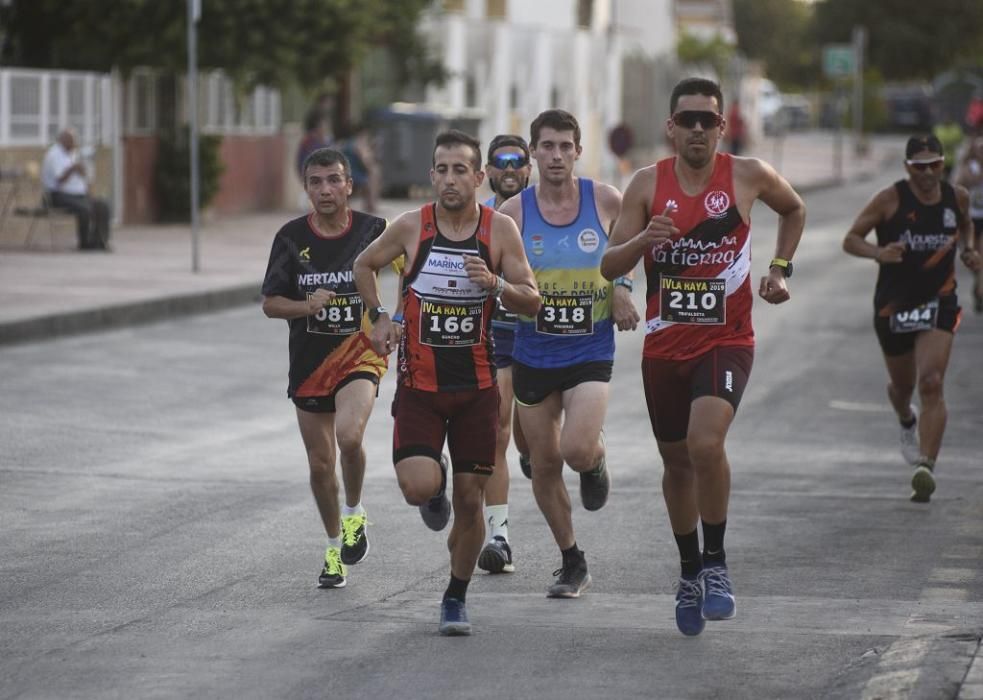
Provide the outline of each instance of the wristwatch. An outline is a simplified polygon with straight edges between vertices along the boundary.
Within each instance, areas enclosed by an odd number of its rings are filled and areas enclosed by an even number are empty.
[[[386,308],[382,306],[374,307],[368,310],[368,316],[371,323],[376,323],[378,319],[381,314],[389,314]]]
[[[769,267],[777,267],[781,269],[785,278],[791,277],[794,269],[792,261],[776,257],[770,261]]]
[[[614,286],[619,286],[623,287],[627,289],[629,293],[633,291],[633,280],[625,276],[617,277],[613,282]]]

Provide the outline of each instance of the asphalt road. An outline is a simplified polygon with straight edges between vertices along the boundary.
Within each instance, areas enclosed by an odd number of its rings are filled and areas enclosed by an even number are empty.
[[[983,628],[983,474],[981,463],[983,317],[967,314],[956,342],[947,382],[949,425],[938,469],[939,489],[929,506],[909,503],[909,473],[896,448],[896,425],[884,397],[885,375],[870,323],[874,266],[839,252],[845,226],[878,183],[810,194],[809,219],[787,305],[755,308],[758,349],[750,385],[728,442],[734,480],[726,548],[738,599],[738,618],[709,624],[700,638],[684,638],[675,629],[672,604],[678,561],[660,492],[661,465],[648,426],[638,375],[642,333],[620,335],[606,433],[614,489],[606,509],[592,514],[575,505],[575,525],[595,582],[582,600],[547,600],[544,593],[560,560],[527,483],[513,463],[512,529],[516,574],[475,577],[468,595],[474,636],[444,639],[436,634],[438,603],[449,572],[444,534],[429,532],[399,494],[390,462],[392,376],[386,376],[367,434],[368,469],[363,500],[370,516],[371,555],[351,571],[346,590],[315,588],[324,541],[307,484],[305,460],[291,405],[285,398],[287,329],[252,306],[123,330],[0,348],[0,698],[102,697],[625,698],[956,697]],[[755,280],[772,254],[775,219],[759,204],[753,214]]]

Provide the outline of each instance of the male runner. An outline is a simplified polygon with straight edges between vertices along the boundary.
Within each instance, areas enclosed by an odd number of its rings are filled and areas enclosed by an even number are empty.
[[[608,230],[618,215],[621,197],[616,188],[573,175],[574,166],[582,151],[580,127],[574,116],[562,110],[546,110],[531,125],[532,156],[536,161],[541,182],[503,204],[502,211],[517,221],[543,302],[537,315],[519,314],[513,353],[513,385],[522,427],[531,449],[533,493],[561,551],[562,564],[548,590],[548,597],[576,598],[592,583],[583,551],[576,544],[570,500],[562,475],[564,461],[580,475],[581,499],[586,510],[599,510],[607,501],[610,485],[602,434],[614,353],[614,324],[622,330],[635,328],[639,317],[630,299],[630,280],[626,278],[613,285],[601,276],[599,266]]]
[[[378,381],[386,370],[386,358],[373,350],[366,332],[369,327],[364,317],[364,303],[355,288],[352,265],[357,255],[382,233],[386,220],[350,209],[347,201],[353,189],[348,160],[341,152],[323,147],[309,154],[303,167],[305,188],[314,212],[287,222],[275,236],[262,289],[264,313],[271,318],[287,319],[290,328],[289,347],[290,360],[288,394],[295,404],[300,431],[308,456],[311,488],[329,540],[318,585],[324,588],[338,588],[346,586],[346,566],[360,562],[368,555],[367,522],[361,496],[365,465],[362,437],[376,396]],[[345,505],[339,513],[339,487],[335,472],[335,454],[339,451],[345,489]]]
[[[400,339],[400,324],[393,324],[386,309],[378,305],[374,272],[405,254],[406,264],[402,292],[405,335],[399,343],[398,389],[394,405],[393,459],[399,484],[407,503],[420,506],[426,524],[436,530],[447,523],[446,463],[440,458],[446,436],[453,469],[453,525],[448,540],[451,564],[450,581],[441,605],[441,635],[467,635],[472,631],[465,606],[468,585],[484,540],[483,501],[484,479],[494,471],[499,396],[492,357],[491,318],[499,297],[510,309],[529,314],[537,311],[540,300],[516,228],[508,218],[475,202],[475,191],[483,179],[480,145],[475,138],[454,129],[436,137],[431,175],[438,201],[400,216],[354,263],[356,285],[370,307],[373,346],[381,353],[389,353]]]
[[[494,357],[500,398],[498,438],[496,448],[496,469],[487,481],[485,491],[485,517],[488,524],[487,540],[479,556],[478,567],[491,573],[515,572],[508,530],[508,500],[510,481],[507,451],[513,430],[514,397],[512,387],[512,352],[517,315],[499,303],[492,320],[492,331],[495,347]],[[530,155],[525,139],[516,135],[501,134],[493,138],[489,146],[486,173],[494,196],[484,202],[485,206],[497,209],[507,200],[527,187],[531,171]],[[522,471],[530,477],[528,451],[519,421],[514,420],[514,433]]]
[[[970,270],[979,271],[982,259],[975,247],[967,189],[943,181],[944,160],[942,143],[934,136],[913,136],[907,141],[905,165],[908,177],[878,192],[864,208],[845,236],[843,247],[849,254],[873,259],[879,266],[874,296],[874,328],[883,353],[889,377],[888,398],[901,424],[901,451],[906,460],[915,467],[911,482],[913,502],[927,502],[936,488],[934,472],[947,417],[942,387],[955,332],[962,314],[956,296],[955,263],[958,236],[964,245],[959,257]],[[920,418],[910,401],[917,383],[921,409]],[[876,245],[864,240],[872,229],[876,230]]]
[[[790,299],[785,278],[792,276],[792,260],[806,220],[804,203],[782,176],[761,160],[716,153],[724,129],[723,100],[719,86],[713,81],[695,78],[681,81],[672,91],[667,133],[678,154],[637,171],[627,188],[621,214],[602,261],[602,272],[609,280],[625,273],[643,257],[647,280],[646,334],[642,363],[643,384],[652,427],[664,463],[663,494],[682,564],[676,599],[676,623],[683,635],[702,633],[705,619],[728,619],[735,615],[735,603],[723,546],[732,476],[723,444],[751,372],[754,342],[751,318],[750,209],[759,198],[779,215],[777,245],[766,276],[761,279],[758,293],[766,302],[778,304]],[[697,524],[702,522],[704,544],[701,556]]]

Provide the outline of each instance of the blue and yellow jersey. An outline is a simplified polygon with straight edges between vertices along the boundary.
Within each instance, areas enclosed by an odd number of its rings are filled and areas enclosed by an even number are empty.
[[[519,316],[513,353],[514,359],[526,365],[539,368],[561,368],[590,361],[612,361],[614,356],[614,330],[612,316],[613,285],[600,274],[600,262],[606,246],[607,236],[596,210],[593,181],[579,177],[580,207],[576,220],[560,227],[546,222],[539,211],[534,186],[522,191],[522,236],[527,257],[535,275],[543,303],[537,317]]]

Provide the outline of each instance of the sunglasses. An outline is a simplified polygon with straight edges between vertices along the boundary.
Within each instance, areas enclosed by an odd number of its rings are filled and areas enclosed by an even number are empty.
[[[698,123],[705,130],[707,130],[718,127],[722,124],[723,118],[720,114],[712,111],[693,110],[691,111],[680,111],[672,115],[672,119],[673,123],[687,129],[693,129]]]
[[[943,166],[944,159],[940,158],[929,161],[923,161],[905,160],[906,164],[918,171],[922,171],[923,172],[929,169],[936,170]]]
[[[511,166],[513,169],[518,170],[528,165],[529,161],[526,155],[514,153],[506,153],[508,154],[497,155],[492,158],[490,162],[496,169],[504,170]]]

